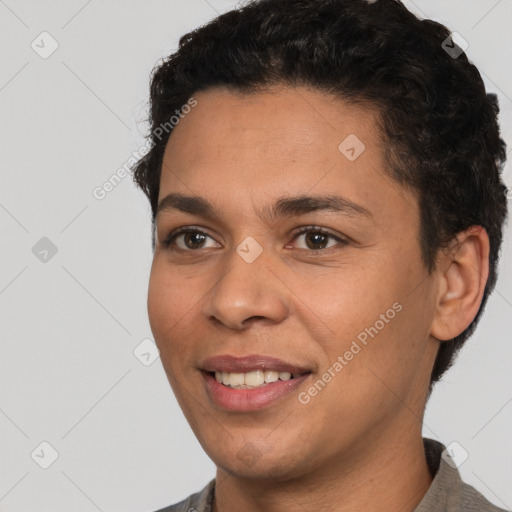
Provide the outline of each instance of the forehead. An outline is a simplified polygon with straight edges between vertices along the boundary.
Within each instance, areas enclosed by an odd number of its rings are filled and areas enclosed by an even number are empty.
[[[403,200],[406,193],[401,186],[389,177],[384,156],[384,143],[378,128],[378,112],[369,106],[351,105],[323,92],[304,87],[276,87],[262,92],[245,94],[222,88],[216,88],[194,94],[197,105],[179,121],[168,141],[163,161],[159,200],[171,192],[210,197],[213,203],[229,202],[233,207],[237,204],[242,212],[247,201],[246,192],[251,191],[251,201],[265,203],[273,196],[296,196],[311,192],[322,194],[341,193],[353,202],[379,209]],[[405,202],[412,203],[410,196]]]
[[[377,123],[377,111],[369,107],[350,105],[320,91],[304,87],[279,87],[275,86],[263,92],[242,93],[224,88],[215,88],[195,94],[197,105],[175,128],[169,140],[167,149],[188,162],[214,158],[222,160],[227,148],[232,154],[236,150],[240,158],[256,156],[263,161],[273,161],[279,153],[281,161],[305,160],[325,160],[333,156],[340,157],[338,146],[349,134],[374,146],[378,142]]]

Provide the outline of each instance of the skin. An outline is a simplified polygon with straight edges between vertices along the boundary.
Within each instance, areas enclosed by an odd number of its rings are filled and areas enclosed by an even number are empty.
[[[194,95],[198,103],[173,130],[164,154],[159,201],[171,193],[199,196],[214,204],[216,219],[171,209],[159,211],[156,221],[157,239],[148,292],[149,319],[163,365],[175,395],[198,440],[218,468],[214,511],[235,511],[347,510],[413,511],[432,483],[422,445],[422,421],[431,371],[440,342],[461,333],[477,313],[487,277],[488,239],[484,229],[476,227],[458,235],[450,246],[439,253],[436,270],[429,275],[420,256],[418,194],[396,183],[387,174],[375,108],[350,105],[314,89],[282,87],[245,95],[217,87]],[[373,325],[396,302],[403,307],[308,404],[301,404],[295,392],[267,408],[250,412],[228,412],[212,403],[199,368],[206,358],[223,354],[241,356],[259,353],[312,369],[312,373],[298,391],[307,391],[366,328]],[[320,210],[300,215],[270,219],[262,216],[279,197],[339,195],[366,209],[370,216]],[[349,134],[356,134],[366,149],[352,162],[337,147]],[[248,264],[235,250],[248,237],[254,238],[264,250],[254,262]],[[168,249],[163,245],[170,232],[187,225],[193,233],[176,237]],[[318,227],[347,242],[316,234]],[[298,228],[313,226],[309,233],[296,235]],[[243,454],[250,453],[251,465],[243,461]]]

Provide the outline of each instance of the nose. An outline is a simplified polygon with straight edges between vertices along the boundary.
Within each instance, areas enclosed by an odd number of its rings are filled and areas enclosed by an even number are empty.
[[[264,251],[255,261],[248,263],[234,250],[226,265],[224,272],[210,292],[210,300],[206,298],[203,309],[203,314],[213,322],[222,324],[232,329],[243,330],[256,321],[266,321],[271,324],[282,322],[289,314],[289,290],[283,283],[276,271],[271,268]]]

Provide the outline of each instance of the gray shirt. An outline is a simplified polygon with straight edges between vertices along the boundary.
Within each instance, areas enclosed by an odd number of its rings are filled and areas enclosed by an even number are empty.
[[[428,438],[423,438],[426,458],[433,480],[426,494],[413,512],[507,512],[492,504],[481,494],[471,486],[463,482],[459,472],[452,460],[448,456],[442,457],[445,446],[439,442]],[[199,492],[194,494],[177,504],[161,509],[155,512],[212,512],[212,507],[215,489],[215,479],[213,479]]]

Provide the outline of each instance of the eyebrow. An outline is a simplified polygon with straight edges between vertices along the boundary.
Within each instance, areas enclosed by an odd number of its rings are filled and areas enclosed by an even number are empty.
[[[372,219],[372,214],[365,208],[343,197],[330,195],[322,196],[280,197],[274,204],[256,213],[263,221],[272,222],[278,218],[297,216],[317,211],[328,211],[343,214],[349,216],[364,216]],[[178,193],[170,193],[159,201],[157,208],[156,217],[161,212],[176,210],[186,213],[216,220],[220,220],[220,216],[216,213],[213,205],[207,200],[198,196],[191,196]]]

